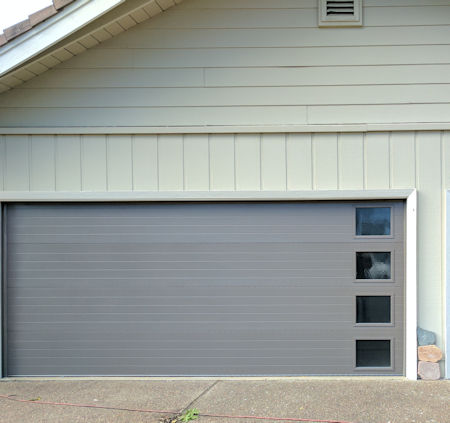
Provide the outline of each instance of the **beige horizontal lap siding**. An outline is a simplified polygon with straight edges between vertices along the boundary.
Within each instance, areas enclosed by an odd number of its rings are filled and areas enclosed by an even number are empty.
[[[317,0],[186,0],[179,5],[64,62],[10,91],[0,95],[0,126],[11,127],[120,127],[272,125],[337,124],[379,124],[448,122],[450,113],[450,4],[445,0],[365,0],[363,28],[317,28]]]
[[[234,134],[144,135],[5,135],[0,137],[0,194],[7,196],[9,192],[36,193],[73,192],[147,192],[150,199],[152,192],[172,192],[191,191],[205,192],[212,191],[288,191],[417,189],[419,194],[419,245],[419,324],[437,333],[441,346],[443,330],[443,242],[445,209],[443,199],[444,191],[450,188],[450,131],[428,131],[421,132],[337,133],[321,134]]]

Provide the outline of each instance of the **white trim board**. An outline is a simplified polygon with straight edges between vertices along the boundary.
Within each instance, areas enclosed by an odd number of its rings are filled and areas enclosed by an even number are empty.
[[[0,192],[0,202],[19,202],[23,201],[46,202],[52,202],[67,201],[71,202],[104,201],[236,201],[348,201],[406,199],[406,240],[405,313],[405,377],[411,380],[417,380],[417,256],[417,191],[410,190],[375,190],[289,191],[285,192],[273,191],[213,192],[85,192],[74,193],[62,192]]]
[[[138,127],[134,126],[112,127],[98,127],[94,126],[90,127],[0,127],[0,134],[8,135],[21,134],[41,134],[50,135],[69,134],[73,135],[84,134],[187,134],[248,133],[292,133],[363,132],[400,131],[433,131],[450,130],[450,122],[438,122],[434,123],[418,122],[416,123],[394,123],[372,124],[338,124],[322,125],[314,124],[292,125],[264,125],[224,126],[158,126]]]
[[[126,0],[79,0],[69,5],[52,17],[34,28],[19,36],[15,39],[0,48],[0,77],[16,68],[45,50],[78,30]]]
[[[445,263],[446,267],[446,278],[445,297],[444,312],[446,317],[445,320],[445,329],[444,333],[445,341],[445,378],[450,380],[450,191],[446,191],[446,196],[446,259]]]
[[[57,202],[61,201],[76,202],[100,202],[105,201],[109,202],[122,201],[240,201],[312,201],[367,200],[402,199],[407,199],[416,192],[411,189],[395,189],[393,190],[335,190],[297,191],[209,191],[205,192],[185,191],[137,191],[129,192],[125,191],[113,192],[42,192],[8,191],[0,192],[0,202]]]
[[[4,359],[3,353],[4,345],[3,341],[4,317],[3,298],[4,288],[4,284],[7,282],[4,280],[3,245],[3,208],[0,202],[0,378],[4,377],[3,371],[4,365],[3,367]]]

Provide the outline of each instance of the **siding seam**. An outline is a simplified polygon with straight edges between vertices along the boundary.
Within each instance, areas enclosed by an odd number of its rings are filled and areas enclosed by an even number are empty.
[[[186,178],[185,153],[185,134],[182,134],[181,137],[182,161],[181,166],[182,164],[182,179],[183,177],[182,183],[183,191],[186,191]]]
[[[262,157],[263,153],[263,140],[264,136],[263,134],[259,134],[258,140],[259,146],[259,190],[262,191],[263,189],[263,161]]]
[[[27,166],[28,174],[28,191],[31,191],[32,184],[31,181],[32,158],[32,136],[31,134],[27,136],[28,150],[28,164],[27,162],[28,168]]]
[[[237,189],[237,172],[236,159],[237,161],[236,152],[236,134],[233,134],[233,163],[234,171],[233,176],[234,174],[234,191],[238,190]]]
[[[109,147],[108,149],[109,143],[109,135],[106,135],[105,138],[105,150],[106,168],[106,191],[109,191],[109,158],[108,160],[109,152]]]
[[[160,191],[160,172],[159,153],[159,149],[160,139],[160,135],[157,135],[156,138],[156,155],[157,161],[156,159],[157,173],[157,191]]]
[[[3,135],[1,137],[1,159],[0,157],[2,168],[2,173],[1,177],[2,181],[2,190],[6,189],[5,188],[5,176],[6,156],[6,137],[7,136]]]
[[[337,134],[336,137],[336,189],[341,189],[341,178],[340,180],[339,174],[341,166],[341,161],[339,156],[340,152],[339,148],[341,139],[341,134]]]
[[[392,145],[391,141],[392,131],[388,132],[388,158],[389,164],[388,162],[389,176],[388,174],[389,180],[389,189],[392,189],[393,181],[393,170],[392,163],[393,165],[392,150]]]
[[[86,190],[84,188],[83,167],[83,162],[85,143],[85,136],[83,135],[79,135],[80,151],[80,190],[82,191]]]
[[[211,136],[209,133],[207,136],[208,158],[208,191],[211,191],[211,157],[210,140]]]
[[[56,187],[57,183],[56,176],[56,153],[55,149],[56,145],[56,135],[53,135],[52,138],[52,146],[53,160],[53,164],[54,168],[53,169],[53,178],[54,190],[56,193]]]
[[[362,147],[363,151],[363,158],[362,156],[363,162],[363,189],[366,190],[367,188],[367,170],[366,151],[366,133],[363,133]]]
[[[314,144],[314,133],[311,133],[310,136],[311,164],[311,189],[314,190],[316,189],[315,172],[315,163]]]
[[[416,189],[419,189],[419,176],[418,171],[419,167],[418,162],[418,158],[417,139],[417,131],[414,131],[414,155],[415,159],[414,162],[415,170],[414,168],[415,174],[415,185]]]
[[[130,145],[131,151],[131,158],[130,156],[131,162],[131,190],[134,191],[135,191],[134,172],[134,144],[135,136],[133,133],[131,136],[131,147]]]
[[[284,148],[285,172],[285,191],[288,191],[288,160],[287,149],[288,139],[288,135],[286,132],[284,135]]]

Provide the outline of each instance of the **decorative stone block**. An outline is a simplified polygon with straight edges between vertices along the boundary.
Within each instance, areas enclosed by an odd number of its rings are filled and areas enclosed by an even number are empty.
[[[418,345],[421,346],[428,345],[432,345],[436,343],[436,337],[434,333],[418,327],[417,330]]]
[[[435,345],[427,345],[425,346],[419,346],[418,349],[418,358],[420,361],[431,362],[436,363],[442,359],[442,352],[440,348]]]
[[[421,379],[426,380],[436,380],[440,379],[440,368],[438,363],[427,362],[423,361],[419,361],[418,366],[418,374]]]

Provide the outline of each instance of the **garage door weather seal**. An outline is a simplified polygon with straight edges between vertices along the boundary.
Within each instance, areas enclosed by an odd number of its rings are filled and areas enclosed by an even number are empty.
[[[89,408],[122,411],[146,413],[163,414],[176,415],[180,413],[173,411],[146,409],[137,409],[117,407],[86,404],[66,403],[46,401],[37,401],[21,399],[6,395],[0,395],[1,398],[17,402],[44,405],[61,406],[65,406],[83,408]],[[199,413],[198,416],[218,418],[239,419],[248,419],[272,421],[303,422],[334,423],[352,423],[350,422],[335,420],[311,419],[293,418],[270,417],[260,416],[250,416],[228,415],[211,414],[203,413]]]

